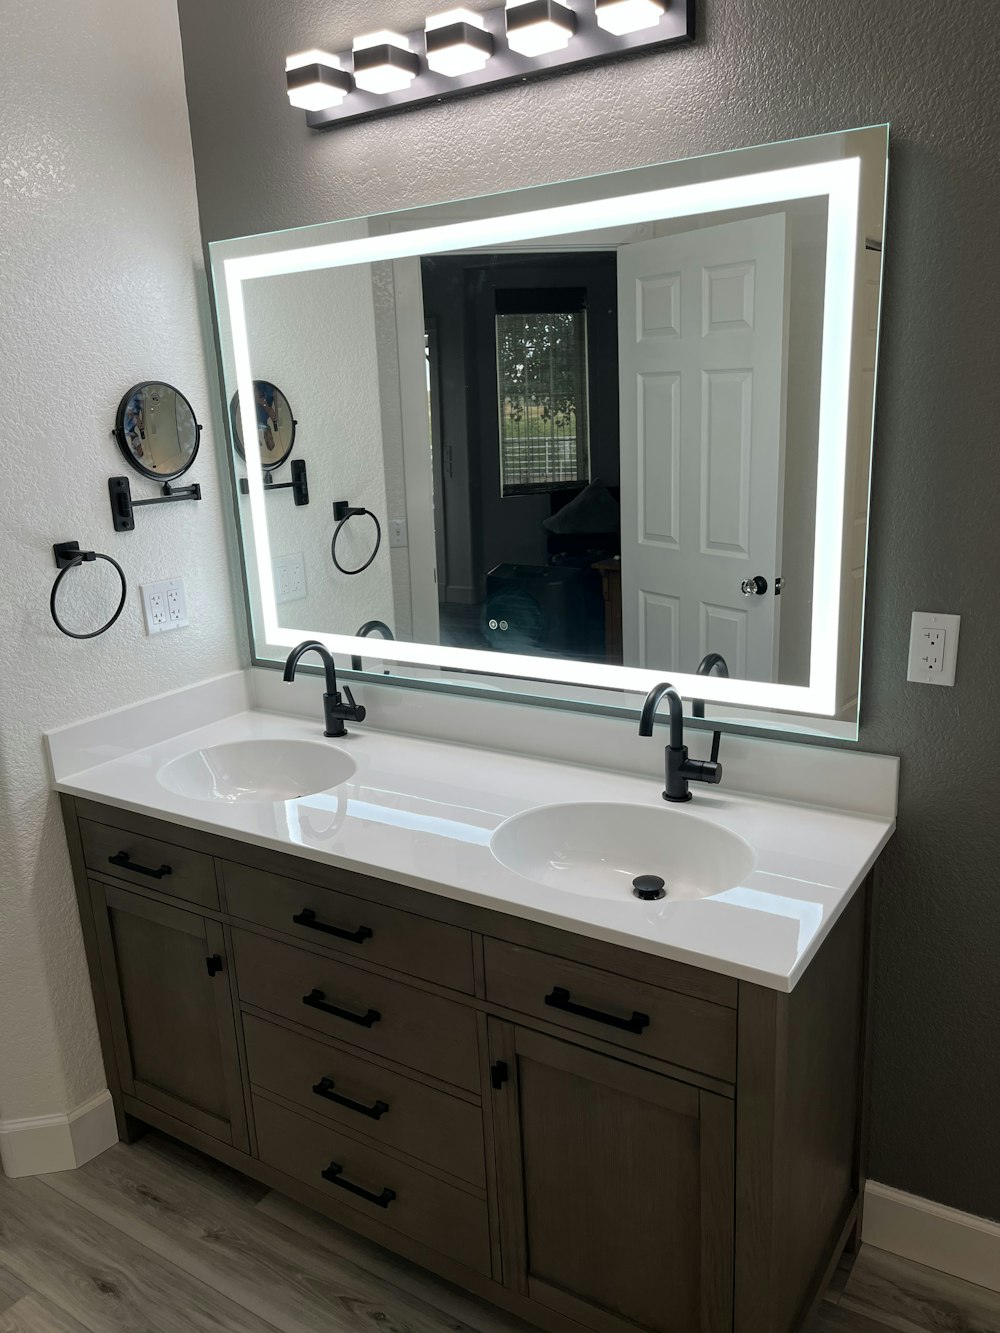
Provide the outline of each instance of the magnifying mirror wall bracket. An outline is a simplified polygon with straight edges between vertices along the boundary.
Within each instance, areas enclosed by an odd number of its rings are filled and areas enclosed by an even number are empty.
[[[291,482],[275,483],[271,472],[265,470],[263,476],[263,484],[266,493],[288,489],[292,490],[294,504],[298,507],[309,505],[310,500],[306,464],[304,460],[298,459],[291,462]],[[244,477],[239,480],[240,493],[249,496],[250,488],[248,479]]]
[[[196,483],[180,488],[172,487],[169,481],[163,482],[162,495],[134,501],[131,495],[129,479],[125,476],[109,477],[109,490],[114,530],[118,532],[134,531],[135,525],[133,512],[135,508],[184,501],[201,501],[202,493],[200,484]]]

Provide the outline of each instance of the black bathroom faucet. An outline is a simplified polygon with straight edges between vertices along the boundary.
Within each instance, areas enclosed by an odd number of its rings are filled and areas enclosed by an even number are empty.
[[[384,640],[393,640],[394,636],[389,626],[379,619],[373,619],[364,623],[355,633],[355,637],[362,638],[377,632]],[[362,658],[355,654],[352,658],[352,670],[359,672],[363,670]],[[387,669],[384,674],[389,674]]]
[[[337,685],[335,663],[333,657],[323,644],[317,641],[305,641],[292,650],[285,664],[284,673],[284,682],[293,682],[300,658],[309,651],[315,652],[323,661],[326,679],[326,689],[324,697],[325,737],[342,737],[348,735],[345,720],[363,722],[366,715],[366,708],[356,704],[350,688],[345,687],[346,704]]]
[[[665,788],[663,794],[665,800],[677,803],[692,800],[689,783],[694,781],[718,784],[722,777],[722,766],[716,761],[689,760],[687,747],[683,744],[683,705],[679,693],[670,683],[662,682],[651,688],[643,704],[639,727],[639,736],[652,737],[655,712],[662,698],[667,698],[670,716],[669,743],[665,751]]]

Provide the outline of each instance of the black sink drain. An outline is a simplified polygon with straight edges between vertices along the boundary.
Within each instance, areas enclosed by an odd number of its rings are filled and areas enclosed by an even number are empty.
[[[639,899],[645,901],[652,901],[660,899],[666,896],[665,881],[660,877],[653,875],[642,875],[633,880],[633,894]]]

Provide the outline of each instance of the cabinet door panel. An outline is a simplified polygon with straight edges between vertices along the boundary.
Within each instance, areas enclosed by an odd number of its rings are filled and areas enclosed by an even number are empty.
[[[540,1303],[601,1333],[649,1330],[653,1333],[720,1333],[732,1325],[733,1138],[731,1101],[548,1037],[492,1021],[490,1054],[507,1065],[508,1082],[495,1092],[503,1185],[515,1195],[506,1219],[505,1281]]]
[[[90,884],[103,971],[107,985],[119,1076],[123,1091],[224,1142],[246,1148],[246,1127],[222,927],[195,914],[114,887]],[[219,959],[210,973],[209,959]]]

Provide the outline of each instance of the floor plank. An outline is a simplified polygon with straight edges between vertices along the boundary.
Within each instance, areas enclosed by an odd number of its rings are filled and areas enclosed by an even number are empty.
[[[116,1146],[79,1170],[45,1177],[48,1188],[99,1218],[102,1223],[131,1236],[148,1250],[285,1333],[356,1333],[365,1327],[385,1333],[438,1333],[447,1328],[462,1333],[474,1333],[474,1326],[455,1320],[428,1301],[427,1280],[416,1296],[348,1260],[334,1258],[328,1248],[255,1208],[257,1196],[244,1190],[245,1178],[218,1166],[210,1172],[198,1154],[178,1154],[162,1141],[148,1137],[132,1147]]]
[[[367,1333],[526,1333],[527,1325],[172,1139],[152,1132],[133,1146],[118,1145],[76,1172],[12,1181],[0,1177],[0,1333]],[[841,1264],[806,1333],[1000,1333],[1000,1295],[865,1246],[855,1262]]]
[[[272,1326],[225,1299],[214,1290],[160,1259],[124,1232],[100,1225],[92,1214],[57,1193],[42,1177],[7,1180],[0,1176],[0,1238],[3,1266],[34,1291],[94,1333],[225,1333],[275,1333]]]
[[[87,1333],[85,1327],[50,1303],[35,1295],[24,1296],[7,1310],[0,1314],[0,1333]]]
[[[1000,1333],[1000,1294],[865,1245],[861,1252],[840,1301],[840,1308],[878,1320],[887,1328],[898,1333]]]

